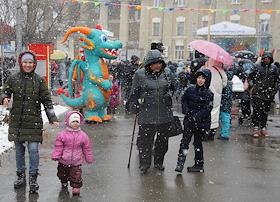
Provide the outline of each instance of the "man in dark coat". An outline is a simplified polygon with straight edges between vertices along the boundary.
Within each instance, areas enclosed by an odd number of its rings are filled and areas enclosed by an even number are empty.
[[[122,90],[124,93],[124,101],[127,102],[130,93],[132,82],[132,81],[134,74],[137,70],[139,68],[139,64],[140,58],[137,56],[132,54],[131,59],[128,65],[124,67],[122,74],[123,77]],[[126,109],[128,112],[127,105],[124,105],[126,106]]]
[[[237,60],[233,65],[233,67],[232,67],[234,75],[238,76],[239,78],[243,83],[243,84],[247,84],[248,83],[248,79],[247,78],[249,74],[253,68],[255,64],[251,60],[242,58],[236,58]],[[248,88],[243,90],[245,91],[236,95],[240,96],[239,97],[241,101],[240,104],[242,115],[243,116],[239,117],[239,124],[241,125],[243,124],[243,120],[251,117],[251,107],[250,88]]]
[[[152,151],[155,135],[157,136],[155,141],[154,150],[154,167],[160,170],[164,170],[163,161],[164,161],[164,157],[168,149],[168,128],[169,130],[173,118],[172,105],[172,99],[170,94],[170,90],[173,89],[174,79],[170,76],[171,74],[170,70],[165,68],[166,65],[162,56],[158,50],[150,50],[147,54],[144,61],[144,68],[137,70],[134,76],[129,101],[129,105],[132,110],[138,114],[139,133],[137,139],[137,145],[139,152],[139,158],[140,170],[142,174],[145,174],[151,165]]]
[[[26,184],[25,169],[25,147],[28,147],[29,157],[29,179],[30,191],[33,192],[37,191],[39,187],[37,183],[37,179],[39,162],[39,143],[42,143],[42,134],[43,124],[41,112],[41,103],[44,105],[45,111],[49,120],[52,124],[58,125],[57,119],[54,110],[50,94],[45,82],[39,75],[34,72],[37,64],[36,57],[32,52],[27,51],[20,54],[18,60],[20,67],[20,72],[10,76],[4,86],[3,92],[1,96],[1,100],[4,106],[8,105],[11,98],[13,95],[13,101],[11,111],[10,110],[8,137],[9,141],[14,141],[15,145],[16,155],[17,179],[14,184],[14,188],[19,188]]]
[[[267,123],[268,113],[270,110],[271,103],[273,100],[277,91],[280,80],[279,71],[273,63],[273,52],[264,52],[261,59],[261,63],[256,65],[252,70],[248,77],[249,83],[252,87],[252,102],[253,110],[252,123],[254,127],[253,137],[259,137],[260,134],[266,137],[269,136],[266,126]]]

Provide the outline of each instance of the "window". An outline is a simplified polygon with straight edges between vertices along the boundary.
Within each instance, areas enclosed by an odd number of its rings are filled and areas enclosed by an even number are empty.
[[[157,17],[156,17],[152,19],[152,35],[155,36],[160,36],[160,23],[161,19]]]
[[[208,26],[208,15],[206,15],[202,17],[202,26],[204,27]]]
[[[205,0],[205,5],[210,5],[212,1],[213,0]]]
[[[203,21],[202,23],[202,27],[204,27],[208,26],[208,21]]]
[[[261,20],[260,25],[260,31],[264,33],[265,33],[269,32],[269,20]]]
[[[155,7],[159,7],[160,5],[161,0],[154,0],[154,2],[153,6]]]
[[[185,0],[178,0],[177,2],[177,6],[180,7],[184,7],[185,5]]]
[[[184,46],[182,45],[176,45],[175,48],[175,59],[178,60],[184,60]]]
[[[240,21],[238,20],[232,20],[231,22],[236,24],[240,24]]]
[[[160,22],[153,22],[153,36],[160,36]]]
[[[269,32],[270,27],[269,24],[271,16],[271,15],[264,13],[262,14],[261,14],[259,18],[260,18],[260,32]]]
[[[241,2],[241,0],[232,0],[232,4],[240,4]]]
[[[177,22],[177,36],[184,36],[184,22]]]
[[[139,11],[135,11],[135,19],[136,21],[140,20],[141,12]]]
[[[176,18],[176,32],[177,36],[183,36],[185,35],[184,31],[185,33],[184,29],[185,23],[185,17],[180,16]]]
[[[239,24],[240,22],[240,16],[236,14],[235,15],[231,15],[230,17],[230,21],[233,23]]]

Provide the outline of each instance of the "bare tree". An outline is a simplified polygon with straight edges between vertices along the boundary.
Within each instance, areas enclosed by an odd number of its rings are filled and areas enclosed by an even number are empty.
[[[59,35],[63,33],[72,25],[79,20],[79,4],[74,4],[70,1],[62,0],[23,0],[22,13],[23,11],[23,18],[21,22],[23,32],[22,34],[23,42],[23,46],[27,46],[30,43],[53,43]],[[0,0],[0,23],[6,25],[15,26],[16,22],[16,0]],[[0,28],[1,36],[8,37],[3,35],[11,35],[8,40],[15,40],[15,35],[13,30],[12,35],[9,33],[3,33]]]
[[[74,13],[71,12],[76,5],[72,4],[71,1],[59,0],[61,1],[53,0],[26,0],[25,15],[25,20],[23,40],[25,47],[29,43],[34,43],[38,42],[43,43],[51,43],[69,27],[69,22],[76,22],[79,16],[78,12]]]
[[[7,42],[8,41],[14,40],[15,36],[15,33],[11,26],[14,21],[15,17],[14,15],[15,11],[14,5],[11,1],[7,0],[0,0],[0,43],[2,44]]]
[[[11,25],[13,22],[15,18],[15,8],[13,0],[12,1],[10,0],[0,0],[0,21],[6,24],[7,24]]]

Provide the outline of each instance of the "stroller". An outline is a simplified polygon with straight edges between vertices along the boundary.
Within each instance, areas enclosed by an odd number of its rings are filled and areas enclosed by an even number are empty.
[[[241,125],[243,124],[245,119],[250,120],[251,118],[251,105],[250,100],[251,100],[250,96],[250,92],[249,85],[247,79],[248,76],[250,72],[254,65],[254,64],[251,60],[247,59],[241,59],[235,67],[234,76],[232,81],[233,83],[233,99],[237,101],[239,109],[238,112],[233,110],[233,113],[235,113],[235,115],[238,115],[238,124]],[[240,112],[242,113],[240,114],[236,114]]]

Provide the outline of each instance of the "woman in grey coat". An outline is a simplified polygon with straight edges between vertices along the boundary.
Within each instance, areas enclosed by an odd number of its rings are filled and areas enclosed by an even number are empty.
[[[152,149],[154,143],[154,167],[160,170],[164,170],[163,161],[164,161],[164,157],[168,149],[168,129],[170,126],[173,118],[172,105],[172,100],[170,92],[173,88],[173,79],[171,76],[169,69],[165,69],[166,65],[163,58],[158,50],[150,50],[147,54],[144,60],[144,68],[137,70],[134,76],[129,101],[129,105],[131,110],[138,114],[139,133],[137,139],[137,145],[139,152],[139,158],[140,170],[142,174],[145,174],[150,167],[152,156]],[[157,139],[154,141],[155,134]]]

